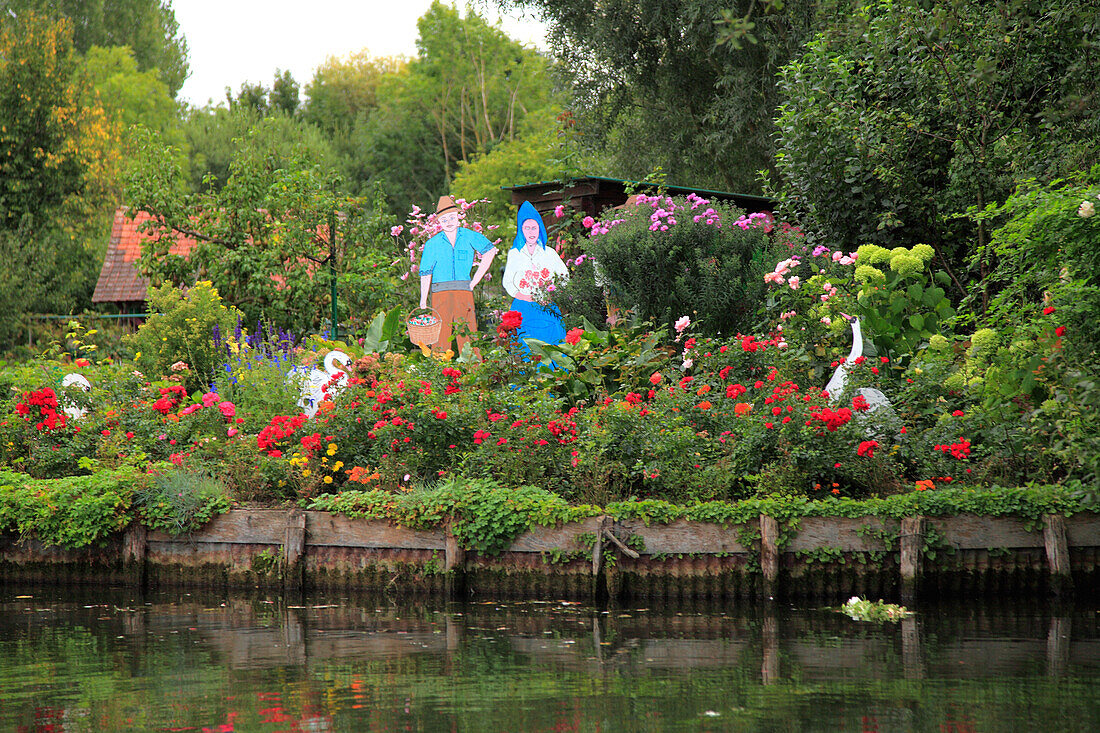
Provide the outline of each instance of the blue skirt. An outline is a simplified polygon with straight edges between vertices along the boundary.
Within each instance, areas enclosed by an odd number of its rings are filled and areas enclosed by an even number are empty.
[[[525,356],[530,354],[524,339],[529,338],[534,338],[549,344],[560,344],[564,342],[566,336],[566,332],[562,324],[561,313],[556,306],[544,306],[533,302],[514,299],[511,304],[511,309],[520,313],[522,317],[522,322],[517,334],[517,339],[521,349]]]

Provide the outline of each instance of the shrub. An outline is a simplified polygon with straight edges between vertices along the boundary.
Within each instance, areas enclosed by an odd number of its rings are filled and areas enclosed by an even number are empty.
[[[197,529],[218,515],[226,512],[231,508],[225,484],[206,471],[191,469],[178,470],[171,466],[163,466],[149,480],[135,492],[133,503],[142,522],[148,529],[158,529],[177,535]]]
[[[236,325],[241,314],[234,308],[223,305],[216,289],[207,281],[202,281],[185,291],[169,284],[149,291],[149,309],[152,314],[136,333],[126,338],[129,344],[137,353],[135,360],[143,372],[154,377],[170,373],[173,364],[182,362],[188,369],[181,371],[184,387],[190,392],[208,387],[212,382],[215,371],[222,363],[221,355],[215,348],[212,338],[215,324],[224,333],[229,333]]]
[[[573,275],[586,281],[563,289],[554,301],[567,313],[571,297],[590,303],[592,287],[587,278],[604,285],[612,302],[631,310],[640,318],[671,326],[681,315],[694,313],[704,332],[731,334],[746,326],[764,297],[763,259],[770,219],[763,214],[746,215],[732,204],[712,203],[693,194],[683,199],[664,196],[638,196],[637,203],[614,211],[616,217],[593,223],[584,252],[595,260],[595,267],[577,270]]]

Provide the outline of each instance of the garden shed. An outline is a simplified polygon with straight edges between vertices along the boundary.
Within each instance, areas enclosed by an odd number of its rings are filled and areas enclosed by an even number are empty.
[[[129,208],[123,206],[116,210],[104,262],[92,298],[93,303],[114,303],[124,312],[143,313],[149,282],[138,272],[137,261],[141,254],[142,242],[155,236],[139,231],[140,226],[152,218],[147,212],[140,211],[131,216]],[[187,257],[196,243],[194,239],[178,234],[175,242],[169,247],[170,254]]]
[[[557,220],[552,211],[557,205],[566,204],[583,215],[598,217],[602,210],[624,205],[630,196],[627,192],[627,186],[643,189],[651,187],[640,182],[597,176],[586,176],[565,181],[557,180],[521,184],[503,188],[511,193],[512,204],[517,206],[524,201],[530,201],[548,223]],[[688,187],[668,185],[663,188],[672,196],[682,196],[692,193],[717,201],[729,201],[748,212],[774,211],[776,201],[763,196],[725,192]]]

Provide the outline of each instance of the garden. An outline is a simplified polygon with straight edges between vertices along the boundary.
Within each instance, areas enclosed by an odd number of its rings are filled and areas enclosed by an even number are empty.
[[[485,296],[471,348],[439,354],[412,344],[403,325],[416,296],[407,280],[435,218],[418,211],[390,233],[408,256],[388,271],[396,303],[366,319],[349,336],[295,335],[265,321],[251,323],[208,281],[151,289],[149,320],[120,342],[75,320],[41,356],[0,371],[6,394],[0,426],[0,528],[72,548],[96,543],[134,520],[178,535],[235,506],[297,505],[426,526],[459,516],[466,522],[465,545],[498,551],[526,527],[603,513],[667,520],[682,516],[730,522],[769,506],[782,515],[858,513],[887,500],[913,507],[1019,513],[1024,504],[1068,512],[1097,508],[1094,486],[1100,469],[1100,392],[1096,376],[1095,178],[1020,189],[999,209],[989,245],[999,254],[998,293],[981,318],[949,297],[950,276],[938,268],[934,245],[887,248],[869,243],[849,251],[811,244],[797,226],[693,195],[675,199],[655,188],[598,220],[561,211],[563,224],[551,235],[571,272],[542,295],[561,308],[568,331],[563,344],[529,341],[526,355],[515,338],[520,319],[499,294]],[[477,228],[476,202],[461,202],[465,225]],[[327,355],[345,353],[343,368]]]

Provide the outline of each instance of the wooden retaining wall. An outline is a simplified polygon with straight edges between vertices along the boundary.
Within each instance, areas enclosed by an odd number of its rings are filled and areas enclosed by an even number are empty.
[[[1036,527],[1015,518],[966,515],[901,519],[806,517],[785,526],[766,515],[747,525],[728,526],[679,520],[663,525],[599,517],[524,533],[504,552],[493,557],[463,550],[448,527],[424,531],[321,512],[266,509],[230,511],[191,535],[173,536],[134,525],[101,547],[77,551],[43,546],[32,538],[0,537],[0,582],[121,583],[153,586],[250,587],[443,594],[454,597],[509,596],[602,600],[646,599],[676,601],[734,598],[845,598],[851,595],[908,601],[924,596],[1069,593],[1096,588],[1100,514],[1048,515]]]

